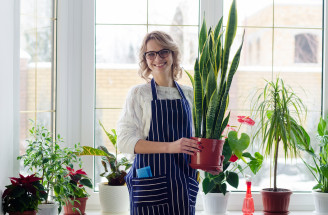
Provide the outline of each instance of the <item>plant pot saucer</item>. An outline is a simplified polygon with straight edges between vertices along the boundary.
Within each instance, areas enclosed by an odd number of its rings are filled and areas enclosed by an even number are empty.
[[[220,173],[221,172],[223,171],[223,167],[221,166],[210,166],[204,165],[190,164],[190,168],[191,167],[194,169],[200,169],[206,171],[217,171],[217,169],[220,169]]]
[[[263,211],[263,214],[266,215],[287,215],[291,212],[276,212],[278,213],[267,212]]]

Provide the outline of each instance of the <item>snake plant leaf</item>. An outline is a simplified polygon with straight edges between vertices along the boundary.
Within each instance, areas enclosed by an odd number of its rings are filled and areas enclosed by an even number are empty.
[[[203,21],[200,32],[199,37],[199,52],[201,53],[203,51],[204,45],[207,39],[207,31],[206,22],[204,18]]]
[[[108,154],[102,150],[93,148],[94,147],[84,146],[83,147],[83,151],[78,155],[86,155],[101,156],[108,156]]]
[[[208,108],[209,108],[209,104],[211,99],[212,99],[213,92],[216,91],[217,84],[216,81],[215,77],[214,70],[211,68],[209,73],[207,77],[206,88],[205,86],[206,92],[205,91],[206,97],[206,103]],[[218,96],[215,93],[216,97]]]
[[[215,28],[214,33],[214,38],[217,39],[221,31],[222,25],[223,17],[221,17],[218,23]]]
[[[203,87],[202,80],[200,72],[198,65],[198,60],[196,60],[194,71],[194,82],[195,86],[194,89],[194,94],[195,118],[195,136],[197,137],[201,137],[201,125],[202,121],[203,103]]]
[[[215,52],[216,50],[215,59],[216,57],[215,62],[215,76],[217,80],[219,73],[221,66],[221,61],[222,49],[222,45],[221,40],[222,34],[220,34],[217,42],[216,48]],[[219,81],[218,83],[220,83]]]
[[[237,29],[237,25],[238,21],[237,22],[237,17],[236,0],[233,0],[231,7],[229,12],[227,25],[226,30],[224,47],[223,58],[223,63],[222,68],[224,76],[227,70],[230,52],[230,49],[236,34]]]
[[[248,147],[250,143],[250,138],[246,133],[242,133],[239,139],[238,137],[238,133],[235,131],[230,131],[228,135],[229,140],[229,144],[233,152],[238,158],[242,158],[243,151],[248,148]]]
[[[215,115],[217,112],[218,104],[218,100],[217,91],[215,88],[214,92],[213,92],[210,100],[208,109],[206,117],[206,138],[210,138],[209,139],[212,137],[213,129],[215,122]]]
[[[194,89],[194,80],[191,74],[186,70],[184,70],[185,72],[188,76],[192,84],[192,85]]]

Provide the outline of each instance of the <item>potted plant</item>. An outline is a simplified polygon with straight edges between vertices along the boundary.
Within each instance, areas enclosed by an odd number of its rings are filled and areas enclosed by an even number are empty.
[[[67,174],[60,190],[56,191],[56,195],[61,196],[61,202],[64,206],[64,215],[81,215],[85,214],[86,202],[89,195],[85,188],[85,186],[90,188],[94,187],[92,185],[91,179],[87,177],[87,175],[82,169],[74,170],[72,166],[67,166],[68,174]]]
[[[313,159],[314,166],[303,160],[305,164],[308,168],[314,177],[317,183],[313,188],[313,192],[315,207],[315,214],[328,214],[328,203],[327,205],[328,199],[328,128],[327,121],[321,117],[317,127],[317,137],[320,142],[319,147],[320,147],[320,151],[316,153],[314,149],[312,148],[310,144],[306,147],[302,147],[301,149],[309,153]]]
[[[238,189],[239,182],[239,178],[238,173],[244,174],[242,173],[246,168],[250,168],[250,169],[255,175],[261,167],[263,159],[263,156],[256,151],[253,157],[249,152],[244,152],[248,147],[250,143],[250,137],[246,133],[242,133],[239,138],[238,133],[240,129],[242,124],[253,126],[255,122],[251,118],[244,116],[238,116],[238,121],[241,123],[237,131],[234,126],[227,125],[226,133],[227,133],[224,146],[223,147],[223,154],[225,158],[223,162],[223,171],[218,175],[213,175],[209,173],[205,172],[205,177],[202,183],[204,195],[203,196],[203,201],[204,209],[205,213],[211,213],[226,214],[228,199],[231,191],[227,191],[227,183],[233,187]],[[242,160],[245,165],[243,167],[238,163]]]
[[[59,190],[64,186],[65,178],[67,174],[66,166],[71,166],[75,163],[81,162],[80,158],[76,154],[82,150],[79,144],[75,145],[74,148],[62,147],[63,140],[58,134],[56,139],[53,138],[51,133],[42,125],[31,120],[32,127],[29,131],[31,137],[27,140],[28,144],[25,154],[16,158],[23,161],[25,166],[30,172],[34,173],[41,178],[41,184],[43,185],[48,196],[39,206],[38,215],[53,215],[61,212],[63,202],[65,202],[61,195],[55,195],[54,189]]]
[[[296,157],[298,148],[308,145],[308,135],[301,125],[302,114],[306,113],[306,109],[302,101],[294,92],[291,87],[285,85],[283,80],[279,77],[274,81],[268,81],[262,91],[259,91],[260,94],[255,98],[253,110],[258,113],[260,122],[255,136],[261,136],[261,140],[260,147],[264,150],[264,155],[269,156],[273,153],[274,177],[274,184],[273,188],[266,188],[261,190],[264,211],[268,213],[288,214],[289,201],[292,191],[288,189],[278,188],[277,185],[277,170],[279,153],[279,149],[283,149],[285,160],[290,156]]]
[[[124,177],[127,175],[126,170],[130,168],[131,164],[125,156],[118,160],[118,153],[116,141],[117,137],[115,129],[111,129],[111,133],[107,131],[104,127],[101,122],[98,122],[114,147],[115,149],[115,155],[109,152],[106,147],[100,146],[96,149],[91,147],[83,146],[83,152],[79,155],[87,155],[102,156],[102,160],[101,162],[103,166],[105,171],[99,175],[106,178],[108,182],[99,183],[99,197],[103,214],[104,213],[120,213],[127,212],[130,204],[128,190],[126,186]]]
[[[40,203],[47,198],[47,194],[44,190],[44,188],[40,182],[41,178],[36,177],[35,174],[24,177],[21,173],[19,178],[13,178],[15,177],[10,178],[12,184],[7,185],[2,196],[2,202],[3,210],[4,214],[8,213],[11,215],[20,215],[22,214],[27,215],[35,215],[37,210]]]
[[[191,156],[191,168],[216,171],[219,169],[222,171],[223,158],[222,152],[224,141],[222,139],[222,133],[228,123],[230,114],[226,114],[228,103],[229,92],[233,77],[238,67],[243,40],[233,59],[228,72],[228,64],[230,53],[230,49],[236,34],[237,26],[237,18],[236,1],[233,0],[230,10],[227,25],[225,31],[225,40],[223,45],[221,42],[223,33],[221,32],[222,24],[222,17],[214,30],[210,29],[207,31],[206,23],[204,19],[199,36],[199,47],[200,57],[196,59],[194,70],[194,78],[187,72],[192,83],[194,91],[193,120],[194,121],[195,135],[193,138],[201,142],[204,148],[201,152],[197,152],[196,155]]]

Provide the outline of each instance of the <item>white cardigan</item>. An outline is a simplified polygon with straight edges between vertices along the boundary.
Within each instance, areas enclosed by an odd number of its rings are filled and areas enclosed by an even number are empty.
[[[134,149],[137,142],[141,139],[145,140],[148,136],[150,128],[151,116],[151,101],[153,100],[152,95],[151,87],[150,82],[146,84],[138,85],[131,88],[129,92],[124,106],[117,124],[117,142],[118,150],[123,153],[134,154]],[[169,99],[182,99],[176,87],[170,87],[156,86],[157,90],[157,94],[158,99],[164,100]],[[183,92],[190,106],[190,109],[192,109],[193,99],[193,90],[191,87],[179,85]]]

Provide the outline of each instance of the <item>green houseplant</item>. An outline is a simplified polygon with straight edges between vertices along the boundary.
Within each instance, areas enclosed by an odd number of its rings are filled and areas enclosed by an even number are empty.
[[[8,213],[11,215],[25,214],[26,215],[35,215],[39,205],[43,200],[47,199],[47,194],[44,189],[43,185],[40,182],[41,178],[36,177],[35,174],[24,177],[21,173],[19,178],[13,178],[15,177],[10,178],[12,184],[7,185],[2,196],[2,200],[3,210],[4,214]]]
[[[300,123],[303,116],[306,112],[306,108],[303,103],[300,97],[297,96],[291,87],[285,85],[284,81],[279,77],[274,81],[267,81],[264,89],[259,91],[259,95],[255,97],[253,109],[259,116],[260,123],[255,136],[261,136],[261,140],[260,147],[264,150],[264,155],[269,156],[273,153],[274,177],[274,184],[273,188],[266,188],[261,191],[264,208],[264,211],[269,212],[273,212],[281,214],[288,214],[289,199],[292,192],[287,189],[277,188],[277,171],[279,152],[281,148],[284,150],[284,157],[286,160],[289,156],[296,157],[299,148],[309,145],[309,140],[308,135]],[[283,202],[282,199],[286,199]]]
[[[224,157],[223,166],[223,171],[217,175],[213,175],[209,173],[205,172],[205,177],[203,180],[202,185],[205,196],[203,196],[203,202],[205,213],[214,213],[224,214],[226,213],[227,203],[230,193],[227,189],[227,184],[230,184],[233,188],[238,188],[239,182],[239,177],[238,173],[244,174],[244,169],[249,168],[255,175],[262,166],[263,157],[260,153],[256,152],[253,157],[249,152],[244,152],[250,144],[250,137],[246,133],[242,133],[238,138],[238,133],[240,129],[242,124],[252,126],[256,123],[250,118],[245,116],[238,116],[238,121],[240,125],[237,131],[235,128],[236,126],[227,125],[225,140],[225,143],[223,147],[223,153]],[[239,161],[243,161],[244,165],[242,166]],[[214,205],[210,203],[213,201],[217,203]]]
[[[314,177],[317,183],[313,188],[313,193],[315,205],[315,209],[316,213],[321,214],[328,213],[328,205],[324,203],[328,201],[328,127],[327,123],[328,119],[328,115],[326,121],[321,117],[318,124],[317,129],[317,138],[318,136],[320,150],[316,153],[314,149],[312,148],[310,144],[306,147],[300,148],[310,154],[313,160],[313,165],[303,160],[305,164]]]
[[[229,120],[230,114],[226,114],[229,100],[229,92],[233,77],[237,70],[239,63],[243,40],[233,59],[228,71],[230,51],[237,29],[237,19],[236,0],[233,0],[229,13],[227,25],[225,31],[224,44],[222,41],[223,34],[222,29],[222,17],[213,31],[211,28],[207,30],[205,19],[204,19],[199,36],[199,47],[200,57],[196,59],[194,69],[194,78],[187,72],[192,83],[194,91],[194,104],[192,109],[195,132],[195,139],[202,143],[204,149],[191,157],[191,162],[190,167],[198,169],[217,171],[219,169],[222,171],[223,158],[222,151],[224,140],[221,140],[223,131],[226,127]]]
[[[116,141],[117,141],[117,137],[115,129],[112,129],[110,133],[104,128],[103,124],[99,121],[100,126],[105,133],[109,140],[115,148],[115,155],[109,152],[106,147],[102,146],[96,148],[85,146],[83,148],[83,152],[79,155],[86,155],[101,156],[101,163],[104,168],[104,172],[99,175],[105,177],[108,182],[99,184],[99,195],[102,211],[105,213],[120,213],[127,212],[129,205],[129,197],[127,188],[125,185],[125,181],[124,177],[128,174],[126,172],[131,166],[131,164],[126,157],[122,157],[119,161],[118,157],[118,153]]]
[[[90,178],[88,178],[86,173],[81,169],[75,171],[72,166],[67,166],[68,173],[65,177],[62,188],[58,193],[64,198],[62,198],[62,203],[64,206],[64,214],[67,215],[83,215],[85,211],[86,203],[87,200],[89,195],[85,188],[85,186],[91,188],[93,188],[92,183]]]
[[[30,137],[27,141],[28,144],[24,155],[18,157],[19,160],[23,160],[25,166],[30,172],[34,173],[41,178],[41,185],[42,183],[49,197],[43,201],[39,206],[40,207],[39,214],[48,214],[54,212],[49,212],[49,210],[56,211],[58,206],[58,213],[60,213],[66,198],[63,192],[66,178],[64,177],[68,174],[66,166],[73,166],[74,163],[81,165],[81,159],[79,158],[77,153],[82,151],[81,145],[77,144],[72,148],[68,147],[62,147],[63,143],[63,140],[60,135],[57,135],[56,139],[53,138],[51,132],[41,124],[31,120],[32,127],[29,131],[30,133]],[[52,203],[53,207],[49,207]]]

